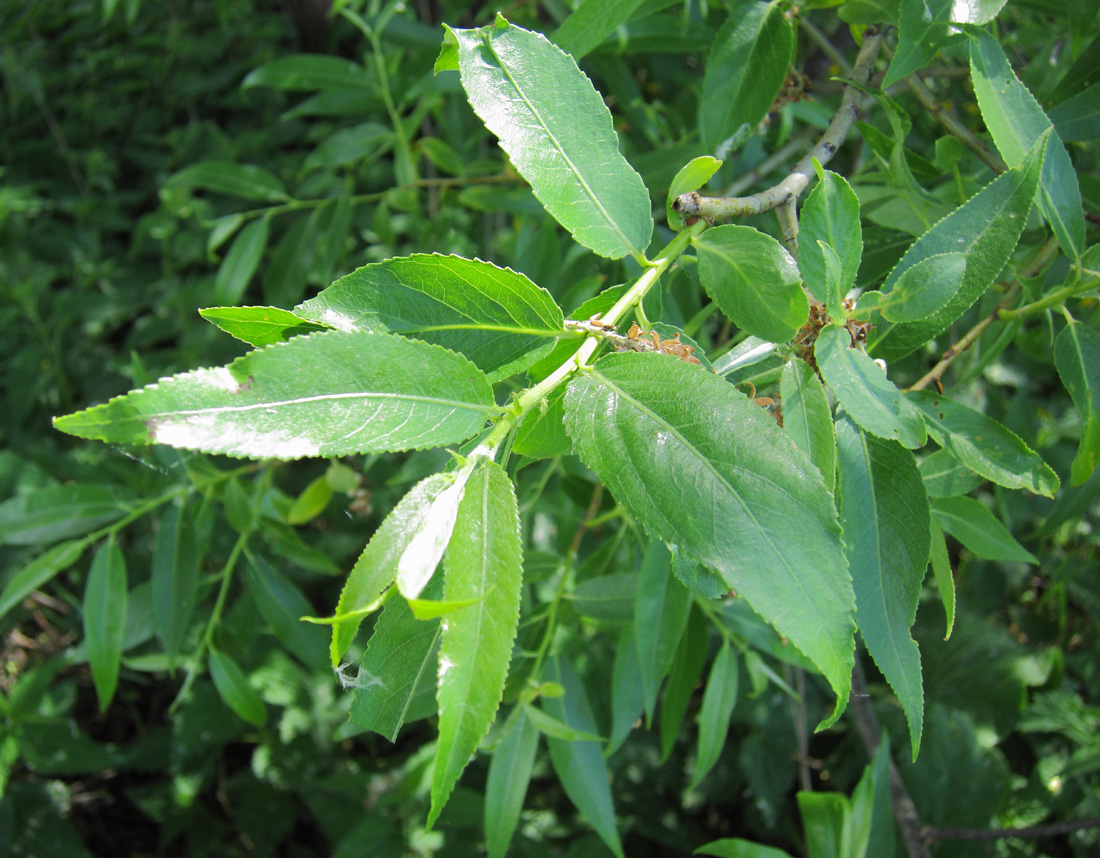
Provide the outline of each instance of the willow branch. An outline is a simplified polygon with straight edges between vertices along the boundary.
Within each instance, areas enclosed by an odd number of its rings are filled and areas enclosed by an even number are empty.
[[[673,203],[673,209],[683,216],[697,216],[709,219],[741,217],[772,210],[786,202],[797,198],[816,174],[813,165],[814,159],[824,165],[832,159],[846,138],[853,123],[863,116],[863,95],[855,86],[845,86],[842,102],[826,130],[812,150],[796,164],[791,173],[778,184],[760,193],[746,197],[706,197],[693,192],[679,196]],[[864,41],[852,71],[851,80],[864,86],[869,80],[882,43],[882,35],[877,28],[871,27],[864,34]]]

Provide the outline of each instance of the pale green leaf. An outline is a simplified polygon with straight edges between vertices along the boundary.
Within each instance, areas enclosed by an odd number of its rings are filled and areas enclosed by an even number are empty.
[[[483,374],[463,357],[437,346],[384,334],[327,332],[301,337],[247,354],[225,367],[197,370],[164,380],[91,409],[55,419],[54,426],[73,435],[116,443],[156,443],[236,456],[292,458],[427,448],[460,441],[477,432],[493,409],[492,391]]]
[[[204,190],[246,199],[268,202],[282,202],[288,198],[282,183],[274,174],[262,167],[219,160],[207,160],[195,163],[172,175],[167,182],[168,186]]]
[[[292,525],[302,525],[311,521],[322,513],[333,496],[333,492],[324,475],[312,480],[295,500],[286,514],[286,522]]]
[[[518,621],[522,573],[522,552],[517,505],[513,484],[501,466],[488,459],[473,472],[460,503],[452,539],[445,555],[444,601],[473,601],[470,605],[451,613],[442,626],[437,696],[439,716],[439,733],[432,784],[429,826],[437,819],[453,788],[492,723],[502,697]]]
[[[774,342],[786,342],[807,321],[809,310],[808,300],[802,290],[798,265],[782,245],[773,238],[751,227],[734,225],[722,225],[708,230],[694,240],[699,262],[699,276],[703,287],[723,312],[739,327],[760,338]]]
[[[691,593],[671,574],[671,552],[661,541],[653,540],[648,547],[642,564],[634,612],[634,641],[637,652],[637,661],[643,687],[647,724],[652,721],[653,713],[661,683],[671,667],[673,659],[687,623],[692,601]]]
[[[241,84],[242,88],[267,87],[288,91],[373,89],[373,84],[364,68],[348,60],[334,56],[317,54],[301,54],[282,57],[260,66],[249,73]]]
[[[583,0],[579,7],[572,12],[552,35],[553,41],[564,51],[579,60],[589,53],[619,26],[628,20],[642,3],[642,0]]]
[[[715,37],[707,60],[700,109],[701,136],[708,148],[720,154],[721,144],[746,126],[751,134],[766,115],[784,83],[789,68],[794,42],[792,26],[779,2],[744,4],[728,17]]]
[[[803,825],[806,848],[809,858],[843,858],[851,853],[847,847],[851,842],[851,806],[846,796],[840,793],[799,791],[796,797]]]
[[[666,199],[666,216],[669,226],[674,229],[680,229],[684,226],[683,219],[672,208],[673,202],[682,194],[697,190],[707,183],[722,165],[723,162],[710,156],[703,156],[694,158],[678,171],[671,183]]]
[[[675,544],[721,574],[725,582],[814,662],[838,694],[836,716],[844,709],[854,657],[852,611],[854,600],[832,499],[816,468],[765,412],[723,380],[684,363],[653,354],[626,353],[607,356],[570,383],[566,398],[566,425],[583,460],[652,536]],[[789,524],[798,520],[797,532]]]
[[[1100,463],[1100,334],[1086,325],[1072,320],[1058,336],[1055,343],[1055,361],[1059,374],[1081,417],[1082,436],[1077,453],[1071,468],[1071,483],[1078,486],[1085,481]]]
[[[296,315],[345,331],[365,331],[402,334],[462,353],[494,382],[524,370],[551,348],[554,336],[564,333],[563,314],[551,296],[522,274],[486,262],[453,256],[419,254],[364,266],[335,282],[320,294],[295,308]]]
[[[0,618],[5,615],[31,593],[71,566],[81,557],[89,542],[85,539],[65,542],[52,547],[40,555],[9,578],[0,594]]]
[[[176,506],[169,510],[161,519],[157,533],[152,564],[152,582],[155,620],[157,635],[163,644],[169,665],[173,663],[181,648],[196,604],[200,561],[199,547],[192,513],[185,506]]]
[[[267,709],[263,702],[249,684],[247,677],[233,658],[211,645],[208,660],[210,674],[219,695],[229,708],[245,721],[257,727],[263,727],[267,720]]]
[[[955,615],[956,596],[954,580],[944,533],[936,521],[931,520],[931,551],[930,556],[932,572],[937,585],[938,594],[945,611],[946,624],[944,640],[949,639],[953,630]]]
[[[288,340],[292,337],[325,330],[328,326],[312,322],[289,311],[274,307],[214,307],[199,310],[199,314],[205,319],[232,336],[255,347],[263,347]]]
[[[929,497],[948,497],[967,494],[982,483],[983,478],[964,466],[956,457],[946,450],[941,449],[924,459],[919,465],[919,469],[925,490]]]
[[[532,773],[538,744],[539,733],[525,714],[524,707],[516,707],[506,723],[501,740],[490,761],[485,793],[485,813],[484,820],[486,847],[490,858],[504,858],[518,822]]]
[[[265,217],[254,221],[244,228],[233,241],[215,276],[214,298],[217,303],[224,305],[233,305],[240,301],[257,269],[266,249],[269,236],[270,220]]]
[[[855,281],[862,255],[863,247],[859,200],[848,182],[841,175],[826,170],[802,207],[799,218],[799,266],[807,288],[815,297],[829,308],[829,313],[838,319],[842,316],[842,301]],[[836,254],[840,263],[839,280],[832,286],[826,269],[827,263],[819,241],[831,247]]]
[[[692,854],[699,855],[716,856],[716,858],[791,858],[790,854],[782,850],[739,838],[723,838],[706,844],[695,849]]]
[[[571,726],[558,718],[549,715],[532,705],[526,705],[524,709],[529,719],[539,732],[548,737],[568,742],[604,742],[603,738],[591,731]],[[555,699],[563,697],[565,692],[560,683],[551,683],[559,692],[554,694],[547,693],[546,689],[547,683],[542,683],[542,698],[547,699]]]
[[[965,547],[976,555],[984,559],[1037,564],[1039,560],[1021,545],[982,503],[972,497],[933,498],[931,505],[936,520],[942,529],[960,541]]]
[[[998,42],[990,34],[974,33],[970,46],[971,75],[982,118],[1005,162],[1012,168],[1020,168],[1038,141],[1052,129],[1052,123],[1025,85],[1018,79]],[[1038,203],[1065,253],[1072,258],[1079,258],[1085,247],[1085,225],[1083,204],[1076,171],[1065,146],[1055,133],[1050,133],[1041,173]]]
[[[95,555],[87,579],[82,608],[85,643],[88,660],[101,712],[107,711],[117,686],[122,648],[125,635],[128,592],[125,558],[113,535]]]
[[[511,25],[499,18],[495,25],[475,30],[448,30],[448,39],[455,39],[462,82],[471,104],[547,210],[580,243],[602,256],[614,258],[645,253],[653,230],[649,195],[639,176],[620,153],[608,109],[574,60],[539,34]]]
[[[884,441],[862,431],[845,416],[837,421],[838,471],[838,506],[844,531],[844,540],[857,601],[856,619],[868,651],[896,694],[908,721],[914,760],[919,750],[923,723],[923,694],[920,652],[910,634],[930,556],[930,519],[929,506],[912,453],[895,442]]]
[[[717,762],[725,743],[730,721],[738,696],[738,671],[736,654],[729,642],[725,641],[714,659],[704,692],[699,718],[698,744],[691,789],[695,789]]]
[[[985,187],[967,202],[936,224],[913,243],[883,284],[882,291],[887,294],[906,271],[927,258],[946,253],[963,253],[968,261],[963,281],[953,298],[940,310],[927,319],[913,323],[884,323],[877,327],[869,348],[876,356],[892,361],[907,355],[944,330],[978,299],[1001,272],[1015,247],[1036,194],[1046,142],[1046,137],[1034,146],[1019,169],[1010,170]]]
[[[836,461],[836,444],[831,411],[821,381],[808,364],[797,358],[792,358],[784,368],[781,378],[781,398],[783,409],[783,428],[797,446],[808,456],[821,473],[825,486],[831,491],[835,483]]]
[[[0,504],[0,545],[45,545],[85,534],[120,518],[128,512],[131,506],[128,494],[113,487],[89,484],[47,486],[16,495]]]
[[[852,347],[851,335],[845,327],[831,325],[821,331],[815,345],[815,356],[822,376],[843,407],[861,428],[880,437],[899,441],[906,447],[917,448],[926,444],[927,434],[920,412],[911,404],[888,378],[879,365],[860,349]]]
[[[1059,487],[1059,479],[1052,469],[1016,435],[996,420],[947,397],[927,391],[907,393],[907,398],[923,415],[930,434],[938,444],[966,467],[985,478],[1011,489],[1023,488],[1050,498]]]

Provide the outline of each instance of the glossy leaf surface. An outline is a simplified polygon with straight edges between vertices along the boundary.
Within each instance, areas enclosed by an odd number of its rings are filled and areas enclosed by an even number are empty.
[[[226,367],[198,370],[166,379],[97,407],[54,420],[56,428],[83,437],[128,444],[154,443],[237,456],[292,458],[425,448],[460,441],[479,430],[493,407],[491,388],[482,373],[462,357],[437,346],[383,334],[331,331],[302,337],[245,355]]]
[[[653,230],[649,195],[639,176],[620,153],[608,109],[574,60],[540,35],[512,25],[499,18],[495,25],[477,30],[450,30],[436,69],[458,68],[470,103],[548,211],[577,241],[602,256],[614,258],[645,252]]]
[[[112,700],[117,685],[125,628],[128,591],[125,558],[113,536],[97,552],[89,571],[82,607],[86,650],[101,712],[106,710]]]
[[[494,382],[525,369],[551,347],[553,335],[564,333],[562,312],[548,293],[517,272],[485,262],[453,256],[419,254],[364,266],[336,281],[316,297],[294,308],[297,315],[340,330],[402,334],[459,352],[481,369]]]
[[[310,321],[290,311],[275,307],[212,307],[198,311],[202,317],[235,338],[258,348],[286,341],[293,337],[325,330],[328,326]]]
[[[214,295],[217,303],[227,305],[237,304],[245,293],[266,249],[270,230],[270,222],[268,218],[259,218],[243,228],[232,243],[215,276],[215,288]]]
[[[716,376],[659,354],[621,354],[608,356],[570,383],[566,398],[566,425],[583,460],[652,535],[673,543],[720,573],[728,584],[815,663],[838,694],[837,715],[846,701],[853,658],[852,592],[832,500],[816,468],[764,411]],[[796,533],[789,527],[792,518],[801,522]]]
[[[927,318],[942,309],[956,292],[965,277],[966,257],[960,253],[946,253],[928,257],[904,272],[888,294],[870,293],[879,296],[873,308],[879,311],[889,322],[916,322]],[[863,295],[859,303],[860,310],[866,305]]]

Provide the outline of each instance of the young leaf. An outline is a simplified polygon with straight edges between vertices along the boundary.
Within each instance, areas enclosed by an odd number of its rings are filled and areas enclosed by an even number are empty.
[[[356,689],[348,718],[353,725],[381,734],[391,742],[395,742],[400,729],[407,719],[431,713],[434,702],[436,656],[441,632],[440,620],[416,621],[404,599],[394,598],[388,601],[376,624],[365,654],[354,678],[341,676],[342,683]],[[438,598],[443,588],[437,578],[426,591]]]
[[[1052,128],[1051,122],[1038,103],[1013,71],[999,43],[991,35],[980,32],[974,34],[970,46],[971,75],[982,117],[1000,153],[1010,167],[1019,168],[1037,141]],[[1083,204],[1076,171],[1065,146],[1055,133],[1050,136],[1041,173],[1039,204],[1063,250],[1071,258],[1079,258],[1085,247],[1085,225]]]
[[[618,27],[629,19],[641,4],[643,0],[587,0],[570,14],[552,36],[553,41],[564,51],[578,61],[590,52]]]
[[[944,330],[979,298],[1000,273],[1016,245],[1036,194],[1047,138],[1042,138],[1030,151],[1019,169],[1010,170],[985,187],[967,202],[936,224],[912,244],[884,282],[881,292],[888,293],[906,271],[929,257],[947,253],[963,253],[967,261],[965,273],[957,291],[944,307],[925,320],[913,323],[884,323],[877,328],[868,351],[891,362],[904,357]]]
[[[914,760],[919,749],[923,723],[923,696],[920,653],[909,631],[914,623],[923,580],[928,566],[930,546],[930,511],[913,454],[895,442],[883,441],[858,429],[846,416],[837,421],[838,472],[838,507],[844,531],[844,540],[857,601],[856,619],[862,636],[873,659],[897,695],[908,722]]]
[[[548,293],[517,272],[485,262],[453,256],[419,254],[364,266],[340,279],[315,297],[294,308],[297,315],[341,330],[401,334],[458,351],[483,371],[492,383],[526,369],[552,347],[553,337],[564,332],[562,311]]]
[[[728,16],[715,38],[707,61],[700,110],[701,136],[709,150],[719,152],[722,143],[746,125],[751,133],[767,114],[787,75],[794,42],[793,31],[780,2],[744,4]]]
[[[552,764],[568,797],[617,858],[625,858],[617,829],[607,767],[598,743],[590,741],[569,741],[547,737]],[[566,690],[563,697],[545,699],[544,705],[550,715],[572,727],[593,734],[598,732],[580,679],[569,664],[556,658],[548,661],[544,675],[545,679],[559,683]]]
[[[1100,463],[1100,333],[1085,325],[1072,320],[1058,336],[1055,343],[1055,360],[1058,372],[1081,417],[1082,435],[1078,450],[1071,467],[1071,483],[1078,486],[1085,481]]]
[[[931,550],[930,554],[931,566],[941,602],[945,610],[946,622],[945,640],[950,638],[954,624],[956,598],[954,580],[950,563],[950,559],[943,531],[935,520],[931,520]]]
[[[647,724],[651,723],[660,685],[670,667],[687,623],[692,601],[691,594],[671,573],[671,552],[661,541],[653,540],[648,547],[642,565],[634,613],[634,641],[643,689]]]
[[[835,318],[843,318],[842,301],[855,281],[862,256],[863,246],[859,201],[849,183],[840,175],[826,169],[804,204],[799,217],[799,265],[808,290],[828,308],[830,314]],[[819,241],[831,247],[836,253],[840,263],[840,276],[834,287],[829,285],[826,263]]]
[[[123,642],[125,636],[128,589],[125,558],[113,534],[95,556],[87,580],[82,609],[86,650],[101,712],[106,711],[113,697],[117,685]]]
[[[485,790],[485,812],[484,821],[486,844],[489,858],[504,858],[518,822],[530,780],[537,750],[539,733],[526,716],[524,707],[516,707],[506,723],[501,741],[492,755]]]
[[[122,517],[130,508],[126,494],[105,486],[86,484],[48,486],[17,495],[0,504],[0,545],[44,545],[85,534]]]
[[[245,721],[257,727],[263,727],[267,720],[267,709],[263,702],[249,684],[247,678],[235,660],[212,645],[209,650],[209,671],[219,695],[229,708]]]
[[[831,496],[816,468],[765,412],[723,380],[685,364],[656,354],[621,353],[605,357],[570,383],[566,396],[566,424],[580,456],[651,535],[676,545],[720,573],[725,582],[814,662],[839,696],[834,718],[844,709],[854,657],[852,611],[854,600]]]
[[[325,330],[329,326],[312,322],[289,311],[274,307],[214,307],[199,310],[200,316],[237,339],[259,348],[288,340],[293,337]]]
[[[960,541],[964,546],[976,555],[984,559],[1037,564],[1039,560],[1021,545],[981,502],[971,497],[951,497],[931,500],[931,508],[940,527]]]
[[[717,856],[715,858],[791,858],[790,854],[782,850],[739,838],[723,838],[706,844],[694,850],[693,855]]]
[[[540,35],[509,24],[500,17],[494,25],[476,30],[448,30],[438,69],[448,66],[450,53],[455,51],[464,89],[473,109],[495,135],[512,162],[549,213],[582,244],[602,256],[613,258],[643,254],[650,241],[653,225],[649,195],[641,179],[620,153],[609,110],[574,60]]]
[[[330,654],[333,667],[337,666],[353,640],[364,617],[370,612],[384,590],[395,581],[399,561],[416,535],[429,525],[428,514],[434,501],[454,484],[453,477],[443,474],[436,474],[426,478],[413,487],[394,508],[376,531],[356,562],[342,591],[335,613]]]
[[[698,747],[691,789],[696,788],[717,762],[726,740],[731,716],[737,700],[738,686],[738,675],[737,658],[731,645],[726,640],[714,660],[704,693],[699,719]]]
[[[311,521],[322,513],[334,494],[323,475],[311,481],[296,499],[286,514],[286,522],[292,525],[302,525]]]
[[[965,277],[966,257],[960,253],[944,253],[926,258],[904,272],[887,295],[881,295],[876,305],[870,308],[879,311],[889,322],[918,322],[941,310],[956,292]],[[859,306],[862,310],[865,304],[861,299]]]
[[[707,292],[723,312],[739,327],[760,338],[775,342],[786,342],[807,321],[809,310],[808,300],[802,290],[798,265],[778,241],[750,226],[723,225],[708,230],[694,240],[699,262],[700,281]]]
[[[435,345],[382,334],[331,331],[302,337],[247,354],[225,367],[197,370],[164,380],[91,409],[54,419],[55,428],[82,437],[126,444],[156,443],[236,456],[292,458],[428,448],[462,440],[478,431],[493,408],[492,391],[484,375],[464,358]]]
[[[152,565],[152,581],[156,630],[171,666],[183,642],[195,604],[199,578],[200,555],[192,515],[185,506],[176,506],[162,517],[157,534]]]
[[[453,536],[445,557],[444,601],[475,600],[468,606],[455,611],[442,625],[438,685],[439,734],[432,785],[429,826],[437,819],[453,788],[494,719],[502,696],[518,622],[522,572],[522,552],[517,504],[513,484],[501,466],[488,459],[471,475],[460,503]]]
[[[667,760],[678,736],[697,684],[703,672],[707,657],[707,638],[708,624],[701,614],[698,608],[694,608],[675,655],[660,709],[661,763]]]
[[[880,437],[900,441],[905,447],[918,448],[926,443],[927,433],[920,413],[886,376],[880,366],[862,351],[852,347],[851,335],[844,327],[832,325],[821,330],[815,346],[815,356],[822,376],[846,411],[860,427]]]
[[[89,542],[84,539],[65,542],[52,547],[40,555],[8,579],[0,595],[0,619],[27,596],[80,559]]]
[[[923,414],[929,433],[938,444],[966,467],[985,478],[1011,489],[1025,488],[1046,497],[1052,497],[1059,485],[1059,479],[1052,469],[1016,435],[996,420],[947,397],[927,391],[917,391],[906,394],[907,398]]]
[[[836,459],[836,444],[832,416],[826,395],[820,380],[807,363],[797,358],[792,358],[784,368],[781,378],[781,398],[783,406],[783,427],[792,440],[809,458],[821,473],[825,486],[831,491],[835,483]]]
[[[961,39],[961,35],[949,28],[948,22],[955,20],[954,7],[958,5],[951,0],[903,0],[900,8],[897,50],[881,86],[885,88],[927,65],[941,49]]]
[[[234,305],[240,301],[259,265],[267,246],[270,222],[268,218],[264,217],[253,221],[238,234],[221,264],[215,277],[214,297],[217,303],[224,305]]]
[[[722,165],[722,161],[710,156],[702,156],[694,158],[678,171],[671,183],[666,199],[666,216],[669,226],[674,229],[680,229],[684,226],[682,218],[673,210],[672,205],[676,198],[683,194],[699,189],[708,182]]]

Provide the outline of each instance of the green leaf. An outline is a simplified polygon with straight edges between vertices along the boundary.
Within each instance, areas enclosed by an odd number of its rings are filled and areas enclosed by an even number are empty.
[[[168,187],[182,187],[204,190],[245,199],[267,202],[282,202],[288,199],[283,183],[273,174],[260,166],[216,160],[209,160],[196,163],[172,175],[167,181]]]
[[[582,459],[651,535],[676,545],[720,573],[725,582],[814,662],[838,694],[836,718],[847,698],[853,661],[853,596],[832,499],[816,468],[767,414],[721,378],[656,354],[625,353],[606,356],[570,383],[566,398],[566,426]],[[790,521],[800,522],[794,533]]]
[[[552,765],[568,797],[617,858],[625,858],[616,825],[613,801],[606,764],[598,743],[590,741],[568,741],[548,736],[548,743]],[[596,733],[596,726],[580,679],[569,664],[554,658],[547,662],[543,678],[561,684],[566,691],[563,697],[545,699],[544,704],[549,714],[571,727],[592,734]]]
[[[721,144],[745,126],[752,132],[766,115],[786,79],[794,43],[793,30],[779,2],[744,4],[728,17],[715,37],[706,65],[700,112],[701,135],[707,147],[720,154]]]
[[[957,539],[970,551],[983,559],[1038,564],[1037,558],[1019,544],[1016,540],[982,503],[972,497],[950,497],[931,500],[931,505],[936,521],[942,529]]]
[[[1100,335],[1092,328],[1071,320],[1055,340],[1055,361],[1059,375],[1081,416],[1082,435],[1078,450],[1071,467],[1071,483],[1076,486],[1084,482],[1100,463]]]
[[[642,3],[642,0],[583,0],[580,6],[573,11],[553,34],[552,39],[562,50],[579,60],[589,53],[618,27],[629,19]]]
[[[315,54],[301,54],[283,57],[264,64],[250,72],[241,84],[242,89],[257,87],[273,88],[288,91],[373,89],[373,85],[364,67],[335,56]]]
[[[342,330],[402,334],[459,352],[481,369],[494,382],[525,370],[552,347],[553,337],[564,333],[563,313],[550,295],[521,274],[486,262],[453,256],[419,254],[362,267],[335,282],[316,297],[294,308],[298,316]]]
[[[125,635],[128,592],[125,558],[115,539],[113,534],[95,556],[87,580],[82,609],[86,650],[101,712],[106,711],[114,695],[117,685],[123,642]]]
[[[254,221],[247,226],[237,235],[216,274],[214,296],[218,304],[229,305],[237,304],[245,293],[266,249],[269,235],[269,219],[265,217]]]
[[[781,398],[783,406],[783,428],[798,448],[802,450],[815,465],[822,476],[825,486],[831,491],[835,483],[836,461],[836,444],[831,411],[821,381],[807,363],[797,358],[792,358],[784,368],[781,378]]]
[[[277,306],[285,306],[298,302],[304,293],[316,253],[321,245],[324,232],[322,208],[315,208],[309,215],[294,218],[276,244],[270,255],[270,259],[263,276],[263,295],[266,303]]]
[[[82,535],[119,519],[129,511],[130,507],[126,495],[112,487],[89,484],[74,484],[61,486],[48,486],[17,495],[0,504],[0,545],[43,545]]]
[[[485,790],[485,807],[484,822],[486,846],[490,858],[504,858],[518,822],[534,766],[539,734],[525,713],[524,707],[516,707],[506,723],[501,741],[492,755]]]
[[[332,665],[337,666],[353,640],[364,617],[378,607],[379,596],[395,581],[400,560],[417,534],[431,525],[428,516],[434,502],[455,482],[450,475],[434,474],[417,483],[397,504],[374,534],[356,562],[342,591],[335,613],[330,653]]]
[[[822,376],[841,404],[860,427],[880,437],[900,441],[905,447],[918,448],[926,443],[927,433],[920,413],[886,376],[881,367],[861,350],[852,346],[851,336],[845,327],[831,325],[821,331],[815,345],[815,356]]]
[[[609,740],[604,752],[606,757],[612,756],[628,738],[639,718],[645,712],[645,696],[639,664],[639,655],[635,640],[636,625],[632,623],[623,627],[615,650],[611,682],[611,728]]]
[[[913,454],[897,443],[879,439],[862,431],[845,416],[837,421],[838,471],[838,506],[844,531],[844,540],[857,601],[856,619],[868,651],[896,694],[908,721],[913,758],[917,759],[923,724],[923,695],[920,652],[909,631],[913,625],[930,552],[930,510]]]
[[[619,573],[605,575],[589,579],[577,586],[573,592],[567,596],[575,611],[581,616],[596,620],[613,623],[629,623],[633,621],[635,604],[637,600],[640,580],[639,573]]]
[[[690,557],[676,546],[671,544],[668,546],[672,552],[672,572],[689,591],[700,595],[708,599],[717,599],[722,598],[730,592],[730,588],[715,571],[703,566]]]
[[[303,622],[300,618],[312,612],[312,608],[303,594],[283,575],[262,558],[250,553],[246,570],[246,579],[248,590],[263,620],[280,643],[293,655],[309,668],[322,669],[327,666],[328,660],[325,656],[325,631]]]
[[[925,490],[929,497],[948,497],[966,494],[979,486],[983,479],[965,466],[947,450],[941,449],[926,458],[920,463],[919,468]],[[934,435],[935,426],[931,431]]]
[[[540,35],[512,25],[499,18],[495,25],[477,30],[448,30],[448,39],[456,40],[462,83],[473,109],[500,141],[501,146],[547,210],[577,241],[602,256],[614,258],[645,253],[653,230],[649,194],[638,175],[620,153],[608,108],[572,59]]]
[[[946,626],[944,640],[949,639],[953,630],[955,615],[956,594],[954,580],[950,563],[950,559],[943,531],[935,520],[931,520],[931,552],[930,557],[932,570],[941,602],[945,610]]]
[[[419,715],[424,703],[434,704],[436,656],[441,632],[439,620],[425,621],[416,620],[404,599],[390,599],[379,618],[356,676],[342,681],[356,689],[348,719],[356,726],[379,733],[394,743],[401,727],[408,718]],[[434,584],[428,589],[436,596],[441,588]]]
[[[428,620],[440,618],[454,613],[460,609],[473,605],[481,599],[443,600],[417,599],[407,599],[410,609],[417,620]]]
[[[694,240],[699,262],[699,276],[703,287],[723,312],[739,327],[760,338],[774,342],[786,342],[806,322],[809,312],[808,300],[802,290],[798,265],[778,241],[750,226],[723,225],[708,230]]]
[[[208,663],[210,674],[219,695],[229,708],[245,721],[257,727],[263,727],[268,719],[266,706],[249,684],[248,679],[234,659],[214,646],[210,646]]]
[[[898,47],[881,86],[885,88],[927,65],[941,49],[961,40],[962,36],[953,32],[947,23],[953,20],[953,0],[902,0],[899,18]]]
[[[492,391],[483,374],[464,358],[434,345],[383,334],[330,331],[293,339],[243,356],[226,367],[199,370],[172,377],[85,411],[55,419],[55,427],[70,434],[116,443],[156,443],[236,456],[292,458],[417,449],[461,441],[478,431],[493,408]]]
[[[971,74],[982,117],[1000,153],[1010,167],[1020,168],[1037,142],[1052,129],[1052,123],[1033,96],[1015,74],[998,42],[990,35],[980,32],[974,34],[970,46]],[[1040,180],[1039,205],[1065,253],[1071,258],[1079,258],[1085,247],[1084,209],[1076,171],[1065,146],[1055,133],[1049,133]]]
[[[692,603],[691,593],[670,573],[672,556],[668,548],[660,541],[652,541],[648,547],[642,564],[634,612],[634,641],[643,689],[647,723],[651,722],[658,693],[662,681],[670,669],[687,622]]]
[[[842,302],[855,281],[862,256],[863,246],[859,200],[848,182],[841,175],[825,170],[804,204],[799,217],[799,266],[807,288],[813,296],[826,305],[830,314],[836,319],[844,318]],[[825,256],[819,241],[831,247],[840,261],[840,275],[834,286],[830,285]]]
[[[604,742],[603,738],[591,731],[573,727],[563,721],[549,715],[532,705],[526,705],[524,709],[530,721],[540,733],[549,737],[567,742]],[[555,695],[543,693],[544,698],[560,697],[565,693],[562,689]],[[561,689],[560,684],[554,684]]]
[[[1000,273],[1008,261],[1022,231],[1036,193],[1046,139],[1034,146],[1019,169],[1010,170],[985,187],[963,205],[941,220],[914,242],[883,283],[882,291],[887,294],[906,271],[929,257],[947,253],[962,253],[968,259],[964,278],[953,298],[940,310],[927,319],[913,323],[885,323],[879,326],[869,349],[876,356],[891,361],[904,357],[943,331],[979,298]]]
[[[739,838],[722,838],[699,847],[691,854],[714,856],[718,858],[791,858],[790,854],[782,850]]]
[[[946,253],[927,257],[903,273],[888,294],[866,293],[860,296],[858,308],[876,310],[890,322],[916,322],[928,318],[943,308],[957,292],[965,277],[966,267],[966,257],[960,253]],[[878,300],[871,304],[865,299],[873,294]]]
[[[436,821],[457,780],[469,762],[494,719],[502,697],[518,623],[522,573],[522,551],[517,504],[513,484],[501,466],[488,459],[472,474],[460,503],[452,540],[445,556],[444,601],[475,601],[450,615],[443,625],[438,681],[439,736],[435,760],[428,825]]]
[[[712,665],[704,693],[699,718],[698,746],[691,789],[695,789],[718,761],[728,733],[730,719],[738,697],[738,670],[736,656],[729,642],[725,640]]]
[[[909,401],[923,414],[929,433],[937,443],[966,467],[985,478],[1011,489],[1025,488],[1046,497],[1052,497],[1059,485],[1059,479],[1053,470],[1017,436],[996,420],[947,397],[927,391],[919,391],[906,394]]]
[[[809,858],[841,858],[854,853],[851,849],[852,829],[851,806],[846,796],[836,793],[800,791],[796,796],[805,834],[806,848]]]
[[[274,307],[215,307],[199,310],[199,314],[205,319],[232,336],[255,347],[262,347],[285,341],[297,336],[325,330],[328,326],[310,321],[289,311]]]
[[[661,763],[667,760],[680,733],[685,716],[706,663],[707,651],[708,624],[697,607],[689,614],[689,621],[678,647],[662,699],[660,713]]]
[[[302,525],[311,521],[322,513],[332,498],[333,493],[324,475],[312,480],[296,499],[287,512],[286,517],[287,522],[292,525]]]
[[[516,435],[512,449],[514,453],[535,458],[548,458],[570,452],[572,444],[564,427],[564,387],[559,387],[544,401],[545,405],[527,414]]]
[[[192,515],[185,506],[175,506],[163,515],[159,524],[152,563],[152,581],[156,630],[165,650],[169,664],[173,663],[183,643],[195,605],[199,580],[200,553]]]
[[[1048,112],[1048,116],[1063,143],[1094,142],[1100,139],[1100,83],[1094,83],[1086,89],[1059,104]]]
[[[673,210],[672,205],[676,198],[683,194],[699,189],[709,181],[721,166],[723,162],[711,156],[702,156],[694,158],[678,171],[672,181],[666,199],[666,216],[669,226],[674,229],[679,229],[684,226],[683,219]]]
[[[82,555],[88,544],[88,540],[73,540],[56,545],[47,550],[21,569],[8,579],[0,596],[0,618],[5,615],[31,593],[74,564]]]

